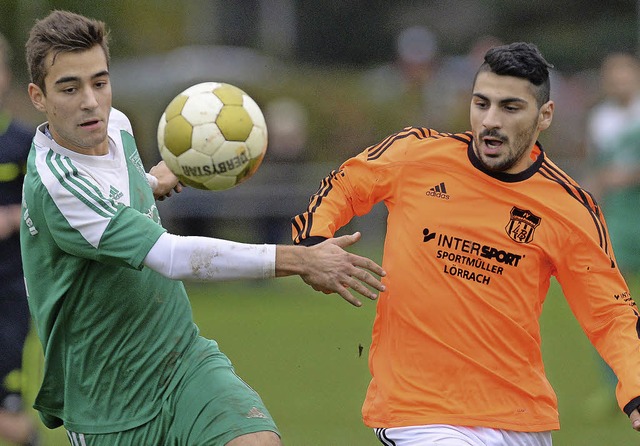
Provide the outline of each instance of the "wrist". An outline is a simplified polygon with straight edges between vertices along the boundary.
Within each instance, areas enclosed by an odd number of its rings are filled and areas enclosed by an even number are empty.
[[[276,245],[275,276],[278,277],[294,275],[302,275],[305,271],[305,264],[304,247],[285,245]]]

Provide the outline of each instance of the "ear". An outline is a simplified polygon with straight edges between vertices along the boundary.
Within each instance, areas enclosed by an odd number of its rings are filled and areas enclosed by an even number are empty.
[[[540,131],[546,130],[551,124],[553,117],[554,109],[555,105],[553,101],[549,101],[540,108],[539,114],[539,118],[538,129]]]
[[[41,112],[46,112],[46,97],[42,89],[33,83],[28,84],[28,93],[32,103],[37,110]]]

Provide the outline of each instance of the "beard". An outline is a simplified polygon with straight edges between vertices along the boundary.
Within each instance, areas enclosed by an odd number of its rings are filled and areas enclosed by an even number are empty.
[[[474,137],[475,153],[482,166],[488,170],[494,172],[505,172],[511,169],[525,157],[528,156],[530,150],[535,141],[534,136],[538,126],[538,119],[529,127],[525,128],[515,135],[513,140],[495,129],[488,130],[484,130]],[[478,148],[485,137],[489,137],[497,139],[508,148],[506,152],[497,156],[489,156],[482,154]]]

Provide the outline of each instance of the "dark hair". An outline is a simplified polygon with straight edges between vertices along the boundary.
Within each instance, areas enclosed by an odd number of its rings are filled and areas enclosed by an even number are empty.
[[[518,42],[491,48],[487,51],[484,58],[484,62],[480,67],[477,73],[489,71],[499,75],[516,77],[526,79],[532,84],[538,107],[549,101],[550,97],[550,88],[549,69],[554,66],[546,61],[539,50],[534,44],[521,42]]]
[[[36,22],[30,32],[26,46],[26,58],[31,82],[37,85],[46,94],[44,79],[47,73],[45,62],[46,57],[52,52],[54,60],[57,55],[62,52],[70,52],[88,50],[97,45],[101,45],[109,64],[108,32],[103,22],[85,17],[68,11],[55,10],[45,18]]]

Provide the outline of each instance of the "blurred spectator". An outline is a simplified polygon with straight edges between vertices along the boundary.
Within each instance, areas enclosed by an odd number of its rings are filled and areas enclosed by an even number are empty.
[[[0,438],[22,445],[35,445],[37,434],[31,416],[26,412],[22,398],[21,387],[23,380],[21,376],[22,356],[25,340],[29,330],[30,320],[21,262],[19,240],[19,229],[21,218],[21,195],[26,161],[34,132],[12,119],[5,107],[4,101],[11,87],[10,58],[10,48],[5,38],[0,34]]]
[[[398,131],[407,126],[423,126],[436,128],[446,123],[446,119],[434,105],[439,93],[434,90],[432,82],[436,75],[439,63],[437,37],[425,26],[413,26],[403,30],[398,36],[396,42],[396,59],[392,62],[369,70],[363,75],[362,86],[365,98],[372,102],[374,111],[379,109],[382,114],[374,114],[370,129],[376,136]]]
[[[602,99],[589,113],[587,132],[591,190],[599,201],[606,215],[614,252],[620,269],[628,279],[633,296],[640,279],[640,233],[637,224],[640,218],[640,62],[634,55],[623,53],[613,53],[606,57],[601,66],[600,75]],[[588,410],[592,413],[602,415],[615,410],[615,401],[612,397],[611,389],[617,382],[615,375],[603,364],[608,387],[593,393]]]
[[[302,104],[292,98],[281,98],[272,101],[266,105],[264,112],[268,131],[269,145],[259,178],[267,174],[270,185],[274,187],[291,188],[297,184],[304,183],[301,162],[305,161],[304,157],[308,134],[308,112]],[[260,239],[267,243],[290,243],[290,216],[287,212],[281,213],[274,207],[271,212],[260,217],[259,222],[261,234]],[[289,203],[293,207],[295,203]]]
[[[434,81],[435,87],[440,93],[432,102],[432,106],[436,106],[439,110],[442,117],[439,121],[446,120],[448,131],[464,131],[468,129],[469,123],[469,102],[470,88],[472,84],[478,67],[483,63],[485,54],[490,48],[501,45],[503,42],[495,36],[488,35],[480,37],[473,41],[467,53],[462,55],[453,55],[444,59]]]
[[[308,113],[304,106],[294,99],[288,98],[281,98],[272,101],[267,104],[265,108],[265,120],[267,124],[269,143],[268,147],[267,160],[271,162],[296,162],[301,160],[304,155],[304,148],[307,142],[308,118]]]

